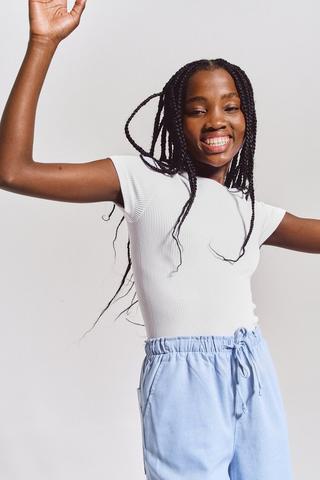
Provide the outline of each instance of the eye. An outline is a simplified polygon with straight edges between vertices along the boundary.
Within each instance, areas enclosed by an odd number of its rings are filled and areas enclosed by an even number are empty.
[[[205,111],[201,110],[193,110],[188,113],[192,115],[197,115],[203,113],[205,113]]]
[[[231,107],[227,107],[226,110],[229,111],[234,111],[239,110],[239,107],[233,106],[235,107],[229,106]]]

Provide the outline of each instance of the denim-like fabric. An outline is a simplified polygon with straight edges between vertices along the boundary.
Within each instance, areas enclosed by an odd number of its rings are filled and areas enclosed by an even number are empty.
[[[156,337],[145,340],[145,355],[141,370],[139,385],[137,389],[142,431],[142,442],[145,473],[147,480],[293,480],[286,416],[275,369],[268,346],[258,325],[253,331],[240,326],[231,336],[196,336]]]

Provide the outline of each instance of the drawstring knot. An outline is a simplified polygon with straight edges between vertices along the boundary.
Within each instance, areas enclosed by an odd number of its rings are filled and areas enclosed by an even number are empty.
[[[254,374],[253,377],[253,387],[255,393],[255,384],[257,379],[258,385],[258,392],[260,397],[262,394],[262,384],[256,360],[249,342],[248,341],[247,336],[248,330],[244,327],[240,327],[235,331],[234,338],[234,345],[226,345],[226,348],[232,349],[235,362],[235,374],[236,394],[235,405],[236,403],[235,412],[238,417],[247,411],[246,401],[244,400],[239,381],[239,371],[244,378],[250,378],[250,370],[243,360],[243,355],[245,356],[252,368]],[[238,408],[238,395],[241,400],[241,409]]]

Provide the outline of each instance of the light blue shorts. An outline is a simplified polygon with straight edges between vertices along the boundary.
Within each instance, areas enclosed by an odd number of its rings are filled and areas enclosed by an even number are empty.
[[[147,480],[292,480],[293,476],[288,436],[287,421],[276,372],[269,349],[258,325],[252,331],[240,326],[231,336],[198,336],[152,337],[145,340],[145,355],[141,370],[139,385],[137,389],[142,431],[144,469]]]

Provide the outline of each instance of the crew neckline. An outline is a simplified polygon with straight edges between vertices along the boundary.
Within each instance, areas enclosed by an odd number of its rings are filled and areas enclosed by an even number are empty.
[[[218,186],[218,188],[221,188],[228,191],[241,191],[235,187],[227,187],[226,185],[222,184],[216,180],[215,180],[211,178],[199,176],[197,174],[197,179],[201,181],[203,180],[207,182],[209,181],[210,182]],[[183,172],[179,174],[182,175],[185,179],[189,180],[189,178],[187,172]]]

